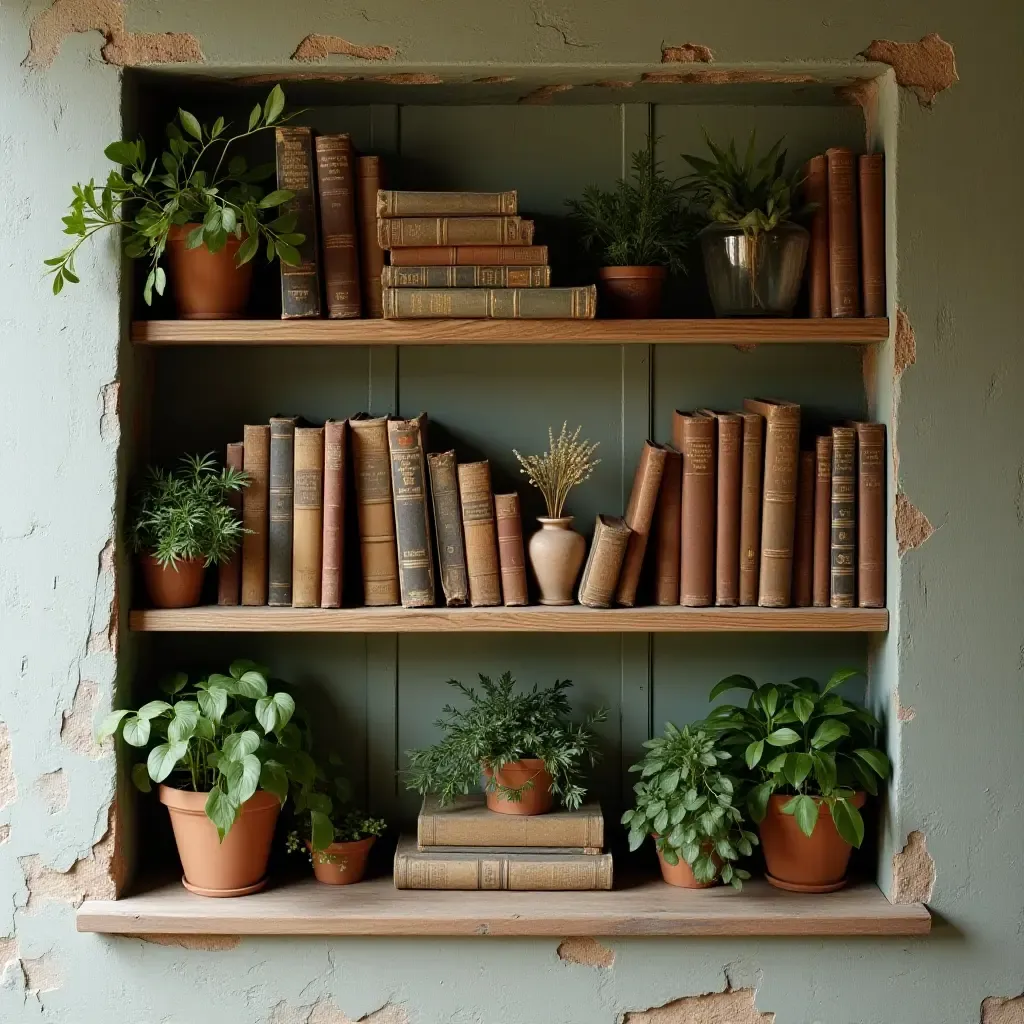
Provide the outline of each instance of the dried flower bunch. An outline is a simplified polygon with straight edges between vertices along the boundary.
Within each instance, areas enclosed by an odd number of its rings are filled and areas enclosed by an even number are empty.
[[[564,422],[557,440],[553,434],[553,430],[549,427],[549,450],[543,454],[523,456],[513,448],[514,454],[522,466],[521,472],[528,477],[530,483],[541,491],[545,501],[549,518],[560,518],[570,490],[588,479],[601,460],[591,458],[600,444],[578,439],[582,428],[578,426],[571,436],[567,433],[567,423]]]

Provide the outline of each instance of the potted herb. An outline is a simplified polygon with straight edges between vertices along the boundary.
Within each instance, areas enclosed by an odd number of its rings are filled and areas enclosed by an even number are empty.
[[[452,679],[448,682],[470,701],[467,710],[446,705],[438,724],[445,736],[434,746],[408,752],[407,787],[422,794],[435,793],[443,807],[452,803],[455,797],[477,787],[483,775],[487,807],[501,813],[530,815],[548,812],[556,795],[566,808],[579,809],[586,792],[580,781],[584,759],[594,764],[597,754],[592,726],[606,718],[606,709],[600,709],[576,725],[570,719],[571,710],[565,691],[572,686],[569,680],[557,680],[552,686],[515,692],[515,681],[508,671],[496,682],[480,674],[480,691]]]
[[[666,883],[687,888],[703,888],[714,884],[717,878],[739,890],[750,874],[734,865],[740,856],[749,856],[758,838],[743,828],[743,815],[734,802],[740,784],[720,767],[733,756],[716,742],[715,737],[700,729],[682,728],[667,722],[663,736],[645,742],[646,756],[629,770],[641,773],[641,780],[635,785],[636,805],[622,816],[622,823],[629,826],[629,848],[635,852],[649,835],[654,837],[662,875]]]
[[[537,518],[542,529],[531,536],[528,546],[529,559],[541,593],[540,603],[550,605],[570,605],[574,603],[575,584],[584,560],[586,545],[584,538],[572,528],[573,516],[563,516],[565,503],[572,488],[586,481],[601,460],[592,458],[600,443],[590,444],[589,440],[579,441],[580,426],[569,436],[565,421],[557,440],[549,426],[549,448],[544,454],[523,456],[517,450],[512,451],[521,465],[521,471],[541,493],[545,501],[547,516]]]
[[[889,776],[889,758],[876,746],[881,724],[863,706],[833,691],[858,672],[840,669],[821,688],[813,679],[800,678],[784,684],[759,686],[747,676],[732,675],[713,687],[710,700],[734,688],[751,691],[746,707],[726,705],[715,708],[704,724],[727,746],[740,748],[754,784],[747,800],[752,819],[759,823],[769,882],[780,888],[808,892],[829,892],[842,888],[852,847],[861,847],[865,829],[860,810],[868,794],[877,795],[879,780]]]
[[[645,148],[631,155],[632,172],[629,179],[621,178],[610,192],[589,185],[580,199],[566,201],[582,230],[584,246],[598,253],[605,265],[597,271],[603,301],[614,318],[655,318],[660,310],[664,285],[669,271],[684,270],[683,256],[695,238],[695,226],[687,208],[685,191],[677,181],[669,179],[662,173],[654,152],[656,140],[648,136]]]
[[[800,287],[809,244],[809,232],[794,221],[796,194],[800,181],[798,172],[785,173],[787,151],[781,150],[782,138],[761,158],[756,158],[756,134],[752,131],[743,161],[739,161],[734,140],[726,150],[717,146],[705,132],[705,138],[713,160],[683,155],[694,170],[687,182],[696,200],[704,206],[709,223],[699,234],[711,300],[718,316],[788,316],[794,307]]]
[[[134,550],[138,554],[148,595],[153,605],[160,608],[193,607],[199,603],[206,566],[223,562],[237,550],[244,532],[238,513],[228,499],[248,484],[248,475],[233,468],[218,469],[211,455],[185,455],[177,472],[150,467],[144,485],[137,495],[130,519],[129,537]]]
[[[304,235],[295,233],[296,217],[291,212],[279,216],[277,207],[294,197],[286,190],[265,191],[260,183],[276,173],[273,163],[249,167],[243,155],[228,153],[234,143],[287,121],[284,93],[277,84],[262,105],[254,106],[245,130],[232,133],[222,116],[207,126],[186,110],[179,109],[176,121],[167,126],[168,148],[149,162],[143,140],[113,142],[103,152],[116,166],[102,186],[92,181],[72,186],[73,198],[63,231],[75,239],[63,253],[45,262],[54,276],[54,295],[67,283],[78,283],[73,259],[82,243],[105,228],[125,227],[124,250],[130,258],[146,260],[149,266],[143,292],[145,303],[151,305],[153,292],[163,295],[167,277],[161,262],[165,251],[169,253],[172,279],[179,315],[184,318],[219,319],[242,315],[251,285],[251,261],[263,244],[269,262],[276,256],[291,266],[302,262],[296,247],[304,242]]]

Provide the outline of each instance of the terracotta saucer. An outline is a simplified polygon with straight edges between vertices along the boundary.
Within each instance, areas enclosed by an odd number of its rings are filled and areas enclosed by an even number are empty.
[[[214,889],[197,886],[189,882],[182,875],[182,883],[187,890],[201,896],[219,898],[246,896],[261,891],[267,884],[269,878],[265,877],[252,885],[237,888],[221,889]]]
[[[825,885],[821,885],[798,883],[780,880],[767,873],[764,878],[773,886],[786,891],[823,894],[837,891],[845,887],[847,883],[845,878],[837,882]]]

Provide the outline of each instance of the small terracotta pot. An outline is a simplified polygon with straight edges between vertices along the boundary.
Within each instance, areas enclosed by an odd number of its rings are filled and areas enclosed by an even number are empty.
[[[658,317],[661,310],[663,288],[667,277],[666,267],[653,266],[647,267],[633,266],[629,267],[603,267],[597,270],[602,300],[601,313],[612,318],[645,319]]]
[[[244,316],[251,288],[252,276],[252,261],[238,268],[234,261],[242,241],[230,234],[224,246],[218,253],[211,253],[204,244],[194,249],[186,249],[185,242],[187,234],[200,225],[191,223],[172,227],[168,236],[167,250],[169,254],[172,286],[179,317],[185,319],[229,319]]]
[[[151,555],[145,554],[139,557],[147,593],[153,606],[159,608],[175,608],[192,607],[199,604],[205,573],[204,559],[200,558],[180,559],[172,566],[165,567]]]
[[[719,883],[718,877],[709,882],[698,882],[689,864],[680,856],[677,865],[672,865],[667,862],[661,850],[656,843],[656,850],[663,879],[668,884],[680,887],[694,889],[703,889],[713,887]],[[712,858],[717,867],[721,867],[721,860],[716,854]],[[656,842],[660,835],[651,835]]]
[[[521,815],[538,815],[550,811],[553,803],[551,790],[552,778],[545,768],[543,760],[534,758],[507,763],[495,774],[489,766],[484,766],[484,773],[489,779],[493,774],[498,784],[511,788],[517,788],[532,780],[533,785],[522,793],[519,801],[508,800],[498,792],[486,791],[486,804],[489,809],[498,813]]]
[[[538,517],[541,529],[532,535],[528,545],[529,559],[541,593],[540,603],[546,605],[570,605],[575,603],[574,589],[586,552],[586,540],[572,528],[573,516],[558,518]]]
[[[205,806],[208,794],[182,790],[160,785],[159,800],[168,808],[179,856],[184,870],[183,885],[192,892],[203,896],[226,897],[246,895],[261,890],[266,884],[266,871],[275,827],[280,807],[279,799],[272,793],[259,791],[243,804],[238,818],[221,843],[216,828],[206,815]]]
[[[766,881],[779,888],[799,892],[822,893],[838,890],[846,884],[845,876],[852,848],[838,833],[826,803],[820,800],[818,821],[810,838],[801,831],[794,816],[783,813],[782,808],[792,797],[784,795],[771,795],[766,815],[759,827],[760,840],[767,868]],[[866,798],[862,791],[854,795],[851,801],[858,809],[863,806]]]
[[[313,851],[311,843],[306,843],[311,855],[315,877],[320,882],[333,885],[344,885],[356,883],[362,880],[365,874],[368,855],[376,837],[371,836],[358,841],[344,842],[335,842],[322,851]]]

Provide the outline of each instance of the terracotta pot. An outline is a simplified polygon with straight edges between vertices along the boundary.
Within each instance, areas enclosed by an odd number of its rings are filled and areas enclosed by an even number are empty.
[[[358,841],[344,842],[334,842],[323,851],[313,851],[311,843],[307,843],[312,859],[314,874],[317,880],[325,884],[338,885],[352,884],[362,880],[365,874],[368,855],[376,837],[371,836]]]
[[[500,813],[520,815],[538,815],[550,811],[553,801],[551,790],[552,778],[546,770],[542,759],[523,759],[517,762],[508,762],[498,773],[493,773],[489,766],[484,766],[484,773],[489,779],[493,774],[499,784],[511,788],[517,788],[532,780],[533,785],[522,793],[518,801],[509,800],[497,792],[486,791],[486,804],[489,809]]]
[[[190,231],[200,225],[190,224],[172,227],[168,237],[167,250],[169,254],[172,286],[179,317],[185,319],[229,319],[244,316],[251,288],[252,276],[252,261],[238,268],[234,263],[241,241],[230,234],[226,243],[218,253],[211,253],[204,244],[194,249],[186,249],[185,238]]]
[[[634,266],[630,267],[603,267],[597,270],[602,302],[601,314],[614,318],[643,319],[659,317],[661,309],[663,288],[667,277],[667,268],[655,266],[650,267]]]
[[[784,814],[781,809],[792,797],[784,795],[771,795],[766,815],[758,828],[767,870],[766,878],[774,886],[791,891],[824,893],[838,890],[846,884],[845,876],[852,847],[839,835],[825,801],[819,801],[819,818],[811,836],[807,837],[799,828],[795,816]],[[865,804],[865,793],[855,793],[852,802],[858,809]]]
[[[280,806],[278,798],[272,793],[259,791],[243,804],[236,822],[221,842],[214,825],[204,813],[208,794],[181,790],[162,785],[159,789],[160,801],[168,808],[179,856],[184,870],[183,884],[191,891],[203,896],[226,897],[247,895],[265,887],[267,863]]]
[[[586,554],[586,540],[572,528],[573,516],[558,518],[538,517],[541,529],[532,535],[528,545],[529,559],[541,593],[540,603],[546,605],[570,605],[575,603],[574,587]]]
[[[151,555],[145,554],[139,557],[146,589],[151,603],[156,608],[175,608],[192,607],[199,604],[205,573],[204,560],[200,558],[180,559],[172,566],[163,566]]]
[[[677,865],[671,865],[666,861],[662,852],[656,845],[656,850],[663,879],[668,884],[680,887],[694,889],[703,889],[712,887],[718,884],[719,880],[717,877],[709,882],[698,882],[689,864],[680,856]],[[717,867],[721,866],[720,858],[714,854],[713,859]],[[658,840],[658,835],[652,835],[653,840]]]

